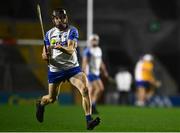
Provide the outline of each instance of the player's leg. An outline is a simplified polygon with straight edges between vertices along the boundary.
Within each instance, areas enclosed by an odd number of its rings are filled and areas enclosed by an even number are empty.
[[[147,100],[151,98],[154,94],[154,89],[152,88],[148,90],[146,94],[146,98]]]
[[[41,101],[41,105],[46,105],[50,103],[54,103],[57,99],[57,95],[58,95],[61,84],[62,83],[58,84],[60,83],[56,84],[52,83],[50,84],[49,85],[49,94],[42,97]]]
[[[153,86],[151,87],[148,89],[147,88],[146,95],[146,104],[149,105],[150,105],[153,100],[154,97],[153,97],[155,94],[155,88]]]
[[[101,79],[99,79],[98,82],[99,90],[98,94],[98,98],[100,98],[102,95],[104,91],[104,87],[103,83]]]
[[[70,78],[70,83],[77,88],[80,92],[82,96],[82,104],[86,115],[89,115],[90,113],[90,100],[88,94],[88,82],[84,73],[80,72],[82,73],[79,73],[74,76]]]
[[[146,91],[144,87],[138,87],[137,89],[136,96],[137,100],[136,101],[136,105],[139,106],[144,106],[145,104]]]
[[[59,84],[52,83],[48,85],[48,89],[49,91],[48,95],[43,96],[40,100],[37,101],[36,106],[37,110],[36,111],[36,117],[39,122],[43,122],[44,115],[45,105],[50,104],[48,103],[52,103],[56,101],[57,97],[60,87],[61,83]]]
[[[77,88],[80,92],[82,96],[82,104],[86,117],[87,125],[87,129],[91,130],[92,129],[99,124],[100,120],[97,116],[97,118],[93,120],[91,116],[90,102],[88,87],[88,81],[86,75],[82,72],[79,73],[74,76],[70,78],[70,83]]]
[[[90,83],[89,84],[88,89],[89,93],[90,105],[92,105],[92,97],[95,91],[94,90],[94,89]],[[92,115],[92,108],[90,108],[90,111]]]
[[[92,112],[93,114],[97,114],[98,112],[96,108],[96,105],[102,94],[104,90],[104,86],[101,80],[99,79],[94,81],[93,80],[92,84],[94,92],[92,96]]]
[[[95,96],[96,91],[97,87],[97,84],[93,82],[91,82],[91,88],[89,88],[89,95],[91,102],[91,110],[92,108],[91,113],[94,114],[95,110],[96,103],[95,100],[96,99]]]

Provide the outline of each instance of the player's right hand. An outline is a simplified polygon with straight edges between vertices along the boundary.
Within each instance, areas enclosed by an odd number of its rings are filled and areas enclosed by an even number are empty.
[[[43,51],[42,56],[43,61],[44,60],[48,60],[49,56],[49,54],[48,53],[44,53]]]
[[[59,44],[54,47],[55,49],[59,49],[59,50],[63,47]]]
[[[155,86],[156,84],[157,89],[158,88],[162,85],[161,81],[156,81]]]

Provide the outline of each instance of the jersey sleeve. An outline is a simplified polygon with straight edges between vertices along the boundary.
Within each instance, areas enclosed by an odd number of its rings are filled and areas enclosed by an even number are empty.
[[[68,39],[71,40],[73,40],[77,42],[79,37],[78,31],[74,26],[70,31]]]
[[[46,45],[50,46],[50,42],[48,36],[49,32],[46,32],[46,34],[44,40],[45,45]]]
[[[87,48],[86,47],[83,51],[83,57],[85,57],[90,58],[91,54],[89,49]]]

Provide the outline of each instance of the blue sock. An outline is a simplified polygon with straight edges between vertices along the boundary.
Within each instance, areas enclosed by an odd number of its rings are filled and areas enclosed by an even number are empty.
[[[94,101],[92,104],[93,109],[94,108],[96,108],[96,103]]]
[[[92,120],[92,119],[91,115],[86,115],[86,121],[88,122]]]

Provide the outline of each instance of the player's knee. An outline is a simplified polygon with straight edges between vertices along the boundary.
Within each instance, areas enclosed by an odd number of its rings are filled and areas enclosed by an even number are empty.
[[[56,97],[50,96],[44,96],[43,98],[42,96],[42,101],[47,104],[50,103],[54,103],[56,101]]]
[[[49,101],[49,97],[47,96],[43,96],[41,100],[43,103],[47,104]]]
[[[50,97],[49,100],[50,103],[54,103],[56,101],[56,97]]]
[[[87,97],[89,93],[87,86],[86,88],[82,89],[82,95],[83,97]]]

